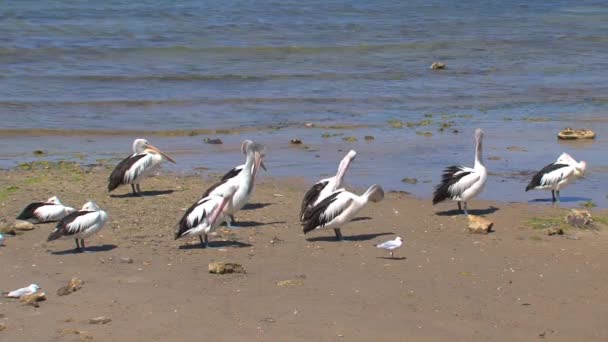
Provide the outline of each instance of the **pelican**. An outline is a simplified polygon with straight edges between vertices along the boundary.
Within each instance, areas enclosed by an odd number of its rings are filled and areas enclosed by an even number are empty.
[[[61,221],[57,223],[55,230],[48,237],[47,242],[59,239],[74,239],[76,243],[76,251],[81,251],[85,249],[84,239],[89,237],[101,230],[108,220],[108,216],[106,212],[100,209],[94,201],[86,202],[81,209],[64,217]]]
[[[223,181],[234,177],[238,175],[242,170],[245,166],[245,164],[241,164],[241,165],[235,167],[222,176],[221,181]],[[246,156],[246,152],[248,147],[249,146],[255,143],[254,142],[250,140],[244,140],[241,145],[241,150]],[[262,161],[260,164],[261,168],[265,171],[267,171],[266,167]],[[264,157],[264,154],[261,154],[262,158]]]
[[[450,166],[444,170],[441,183],[437,186],[434,193],[433,204],[434,205],[447,199],[458,201],[458,208],[462,213],[461,202],[464,202],[464,214],[468,216],[467,201],[477,196],[484,188],[487,178],[487,172],[486,168],[483,164],[482,151],[482,141],[484,133],[479,127],[475,132],[476,149],[475,152],[475,162],[473,168],[462,166]]]
[[[328,196],[341,187],[344,176],[349,166],[356,156],[356,151],[350,150],[347,154],[341,161],[336,175],[332,177],[323,179],[314,184],[306,193],[301,204],[300,221],[303,221],[306,211],[310,210]]]
[[[154,173],[159,168],[162,161],[165,160],[175,163],[175,161],[163,153],[158,149],[144,139],[136,139],[133,143],[133,154],[120,162],[114,169],[109,178],[108,191],[110,192],[122,185],[127,184],[131,184],[133,196],[138,196],[140,192],[140,182],[146,177]]]
[[[586,162],[584,161],[578,162],[567,153],[563,153],[555,162],[547,165],[534,175],[532,179],[525,189],[526,192],[534,189],[551,190],[552,196],[552,202],[560,202],[560,190],[578,178],[583,177],[586,170]]]
[[[246,151],[247,156],[245,165],[242,170],[236,176],[221,181],[213,185],[203,193],[203,198],[213,195],[221,195],[226,192],[226,188],[230,186],[235,185],[237,189],[228,204],[226,211],[227,225],[232,228],[235,221],[233,215],[247,203],[252,192],[255,178],[260,166],[264,152],[264,146],[254,143],[247,146]]]
[[[231,200],[238,188],[234,183],[222,188],[224,193],[210,195],[199,200],[190,207],[183,216],[178,224],[178,228],[175,234],[175,239],[183,237],[199,236],[202,248],[208,248],[208,234],[213,231],[223,222],[226,206]]]
[[[34,223],[41,223],[58,221],[77,210],[75,208],[64,206],[61,202],[58,197],[54,196],[43,202],[34,202],[25,207],[21,213],[17,217],[18,220],[25,220]]]
[[[394,258],[394,251],[402,246],[402,239],[401,237],[397,237],[393,240],[386,241],[380,244],[375,245],[375,247],[386,250],[390,252],[391,258]]]
[[[384,191],[380,186],[374,184],[361,196],[354,194],[343,189],[338,189],[329,196],[324,199],[310,210],[305,212],[305,216],[302,223],[304,235],[312,230],[333,228],[338,242],[343,240],[340,228],[352,220],[358,213],[369,201],[374,202],[380,202],[384,197]]]

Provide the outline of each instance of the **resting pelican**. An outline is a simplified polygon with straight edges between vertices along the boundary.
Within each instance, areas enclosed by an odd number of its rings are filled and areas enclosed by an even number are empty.
[[[347,154],[341,161],[336,175],[332,177],[323,179],[314,184],[306,193],[301,204],[300,221],[302,221],[307,211],[311,210],[314,206],[331,194],[336,190],[341,187],[344,176],[349,166],[356,156],[356,151],[350,150]]]
[[[33,223],[39,223],[59,221],[67,215],[77,211],[74,208],[65,206],[61,203],[58,197],[54,196],[43,202],[34,202],[29,204],[19,215],[16,219],[29,221]]]
[[[94,201],[89,201],[78,211],[65,216],[56,226],[55,230],[50,234],[47,240],[48,242],[59,239],[74,239],[76,243],[76,251],[81,251],[85,249],[84,239],[89,237],[101,230],[108,220],[108,216],[106,212],[100,209]]]
[[[526,188],[526,192],[533,189],[550,190],[552,194],[552,202],[560,202],[560,190],[578,178],[583,177],[586,170],[586,162],[584,161],[578,162],[567,153],[563,153],[557,160],[556,162],[549,164],[535,174]]]
[[[234,177],[238,175],[242,170],[245,166],[245,164],[242,164],[232,169],[222,176],[221,181],[223,181]],[[244,140],[241,145],[241,150],[246,156],[246,153],[248,146],[254,144],[254,142],[250,140]],[[266,167],[262,161],[260,164],[261,168],[265,171],[267,171]],[[262,153],[261,157],[263,158],[264,156]]]
[[[305,234],[313,230],[333,228],[338,241],[343,240],[340,228],[353,219],[358,213],[369,201],[374,202],[380,202],[384,197],[384,190],[379,186],[374,184],[361,196],[354,194],[343,189],[337,190],[324,199],[310,210],[305,212],[305,216],[302,223],[303,227],[303,231]]]
[[[196,202],[188,209],[179,222],[177,231],[175,233],[175,240],[182,237],[199,236],[202,248],[208,248],[208,234],[213,231],[223,222],[226,206],[231,200],[238,188],[234,183],[222,188],[224,192],[221,194],[216,194],[205,197]]]
[[[131,184],[132,189],[132,193],[135,197],[141,192],[140,187],[140,182],[146,177],[154,173],[159,168],[162,161],[165,160],[175,163],[175,161],[163,153],[151,144],[146,139],[136,139],[133,143],[133,149],[134,153],[130,156],[122,160],[115,168],[109,178],[108,191],[110,192],[122,185],[127,184]]]
[[[447,199],[458,201],[458,208],[462,213],[461,202],[464,202],[464,214],[468,216],[467,201],[477,196],[484,188],[487,178],[487,172],[486,168],[483,164],[482,151],[482,141],[484,133],[479,127],[475,132],[476,149],[475,152],[475,162],[473,168],[462,166],[451,166],[445,169],[443,174],[441,183],[436,188],[434,193],[433,204],[434,205]]]
[[[227,205],[226,212],[227,223],[229,227],[233,227],[234,219],[234,214],[247,204],[253,189],[254,181],[262,160],[262,156],[266,154],[263,146],[256,143],[247,145],[246,152],[247,157],[245,165],[242,170],[236,176],[221,181],[213,185],[205,191],[202,197],[204,198],[211,195],[221,195],[226,193],[226,188],[230,186],[234,185],[238,188]]]

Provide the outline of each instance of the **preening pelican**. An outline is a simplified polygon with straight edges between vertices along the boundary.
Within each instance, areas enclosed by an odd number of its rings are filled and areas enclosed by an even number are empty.
[[[323,179],[314,184],[306,193],[301,204],[300,221],[303,221],[306,211],[310,210],[328,196],[341,187],[344,176],[349,166],[356,156],[356,151],[350,150],[347,154],[341,161],[336,175],[332,177]]]
[[[245,164],[241,164],[241,165],[235,167],[222,176],[221,181],[223,181],[234,177],[238,175],[242,170],[245,166]],[[241,150],[246,156],[246,152],[248,147],[249,146],[255,143],[254,142],[250,140],[244,140],[241,145]],[[266,167],[263,162],[263,159],[260,164],[260,167],[265,171],[267,171]],[[261,157],[263,158],[264,156],[262,153]]]
[[[108,216],[106,212],[100,209],[94,201],[89,201],[78,211],[65,216],[61,221],[57,223],[55,230],[50,234],[47,240],[48,242],[59,239],[74,239],[76,243],[76,250],[81,251],[85,249],[84,239],[89,237],[101,230],[108,220]]]
[[[67,215],[77,211],[74,208],[65,206],[61,203],[58,197],[54,196],[43,202],[34,202],[29,204],[19,215],[16,219],[29,221],[33,223],[39,223],[59,221]]]
[[[260,167],[262,160],[262,156],[266,154],[263,145],[253,143],[246,146],[246,163],[242,170],[236,176],[221,181],[213,185],[205,191],[202,197],[204,198],[211,195],[221,195],[226,193],[226,188],[234,185],[238,188],[228,203],[226,210],[226,218],[229,227],[233,227],[234,219],[234,214],[247,204],[252,192],[256,175]]]
[[[333,228],[338,241],[344,240],[340,229],[354,218],[358,213],[369,201],[374,202],[380,202],[384,197],[384,191],[379,185],[372,185],[363,195],[359,196],[343,189],[337,190],[324,199],[310,210],[306,211],[304,219],[302,223],[304,233],[319,229],[326,229]]]
[[[208,234],[214,231],[224,219],[226,207],[231,200],[238,188],[236,184],[232,184],[222,188],[224,192],[220,194],[216,193],[203,198],[192,205],[183,216],[178,224],[178,227],[175,233],[175,239],[183,237],[199,236],[202,248],[208,248]]]
[[[131,184],[132,189],[132,193],[135,197],[141,192],[140,187],[140,182],[146,177],[154,173],[160,166],[163,160],[167,160],[175,164],[175,161],[163,153],[158,149],[144,139],[136,139],[133,143],[133,154],[120,162],[114,169],[109,178],[108,191],[110,192],[122,185],[127,184]]]
[[[534,176],[526,188],[526,192],[533,189],[547,190],[551,190],[552,196],[552,202],[560,202],[560,190],[578,178],[583,177],[586,170],[586,162],[584,161],[578,162],[567,153],[563,153],[555,162],[547,165],[537,173]]]
[[[447,199],[458,201],[458,208],[462,213],[461,202],[464,202],[464,214],[468,216],[467,201],[477,196],[484,188],[487,178],[487,170],[483,163],[482,152],[482,143],[484,132],[478,128],[475,132],[476,149],[475,152],[475,162],[473,168],[462,166],[451,166],[445,169],[443,174],[441,183],[436,188],[434,193],[433,204],[434,205]]]

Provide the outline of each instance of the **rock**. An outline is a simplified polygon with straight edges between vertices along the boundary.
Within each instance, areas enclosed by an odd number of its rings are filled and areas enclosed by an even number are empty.
[[[132,264],[133,263],[133,259],[129,257],[121,257],[120,260],[121,264],[122,263]]]
[[[589,211],[585,210],[576,209],[572,209],[570,213],[566,217],[565,219],[567,223],[573,226],[580,228],[589,227],[593,222],[592,217]]]
[[[208,265],[209,271],[209,273],[217,274],[238,273],[246,273],[245,267],[240,264],[236,263],[214,262],[213,262]]]
[[[481,234],[487,234],[492,231],[492,228],[494,223],[482,217],[475,215],[468,215],[469,224],[468,229],[468,233]]]
[[[14,230],[23,231],[27,231],[32,230],[34,229],[34,225],[30,222],[21,220],[15,220],[15,221],[13,224],[13,228]]]
[[[501,160],[501,157],[497,156],[493,156],[489,157],[486,159],[491,160],[496,161]]]
[[[342,140],[348,142],[356,142],[359,140],[355,137],[353,136],[349,136],[347,137],[343,137]]]
[[[14,229],[14,228],[5,223],[0,225],[0,233],[7,235],[17,235],[17,233]]]
[[[417,184],[418,182],[419,181],[415,178],[409,178],[407,177],[400,180],[404,183],[409,184]]]
[[[0,323],[0,332],[6,329],[6,325],[2,323]]]
[[[33,154],[37,156],[41,156],[45,154],[46,153],[42,150],[35,150],[34,149]]]
[[[564,233],[563,229],[561,228],[551,228],[547,231],[547,235],[551,236],[556,235],[563,235]]]
[[[315,125],[312,123],[305,123],[305,127],[310,128],[310,127],[314,127]]]
[[[375,140],[375,137],[370,135],[365,135],[364,138],[365,141],[371,141]]]
[[[214,138],[214,139],[206,137],[206,138],[203,139],[204,142],[208,144],[223,144],[223,142],[222,140],[218,138]]]
[[[61,288],[57,290],[57,295],[61,296],[68,295],[81,289],[84,282],[81,280],[77,278],[72,278],[69,282],[67,286],[61,287]]]
[[[508,151],[515,152],[527,152],[527,150],[525,148],[517,146],[510,146],[506,148]]]
[[[437,70],[442,70],[447,68],[446,64],[441,62],[436,62],[438,61],[431,63],[430,69]]]
[[[38,302],[46,300],[46,294],[43,292],[38,292],[20,297],[19,301],[25,304],[26,305],[30,305],[35,307],[39,307],[39,306]]]
[[[275,284],[278,286],[302,286],[303,284],[303,280],[297,279],[289,279],[291,280],[286,280],[280,281]]]
[[[100,316],[98,317],[92,318],[88,320],[88,323],[91,324],[106,324],[112,321],[112,319],[108,317],[104,316]]]
[[[292,140],[291,138],[290,143],[296,145],[302,144],[302,140],[295,138],[293,139]]]
[[[588,129],[581,129],[575,130],[571,128],[565,128],[565,129],[559,132],[558,135],[558,139],[566,140],[583,139],[595,139],[596,135],[596,133]]]

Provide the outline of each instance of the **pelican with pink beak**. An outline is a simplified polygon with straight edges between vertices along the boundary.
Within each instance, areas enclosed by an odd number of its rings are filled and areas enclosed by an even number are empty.
[[[109,178],[108,191],[110,192],[122,185],[130,184],[132,188],[132,192],[133,196],[137,196],[141,194],[140,182],[145,178],[155,173],[158,169],[162,162],[166,160],[170,162],[175,163],[173,159],[166,155],[157,148],[151,144],[145,139],[136,139],[133,143],[133,154],[121,161],[114,169]]]

